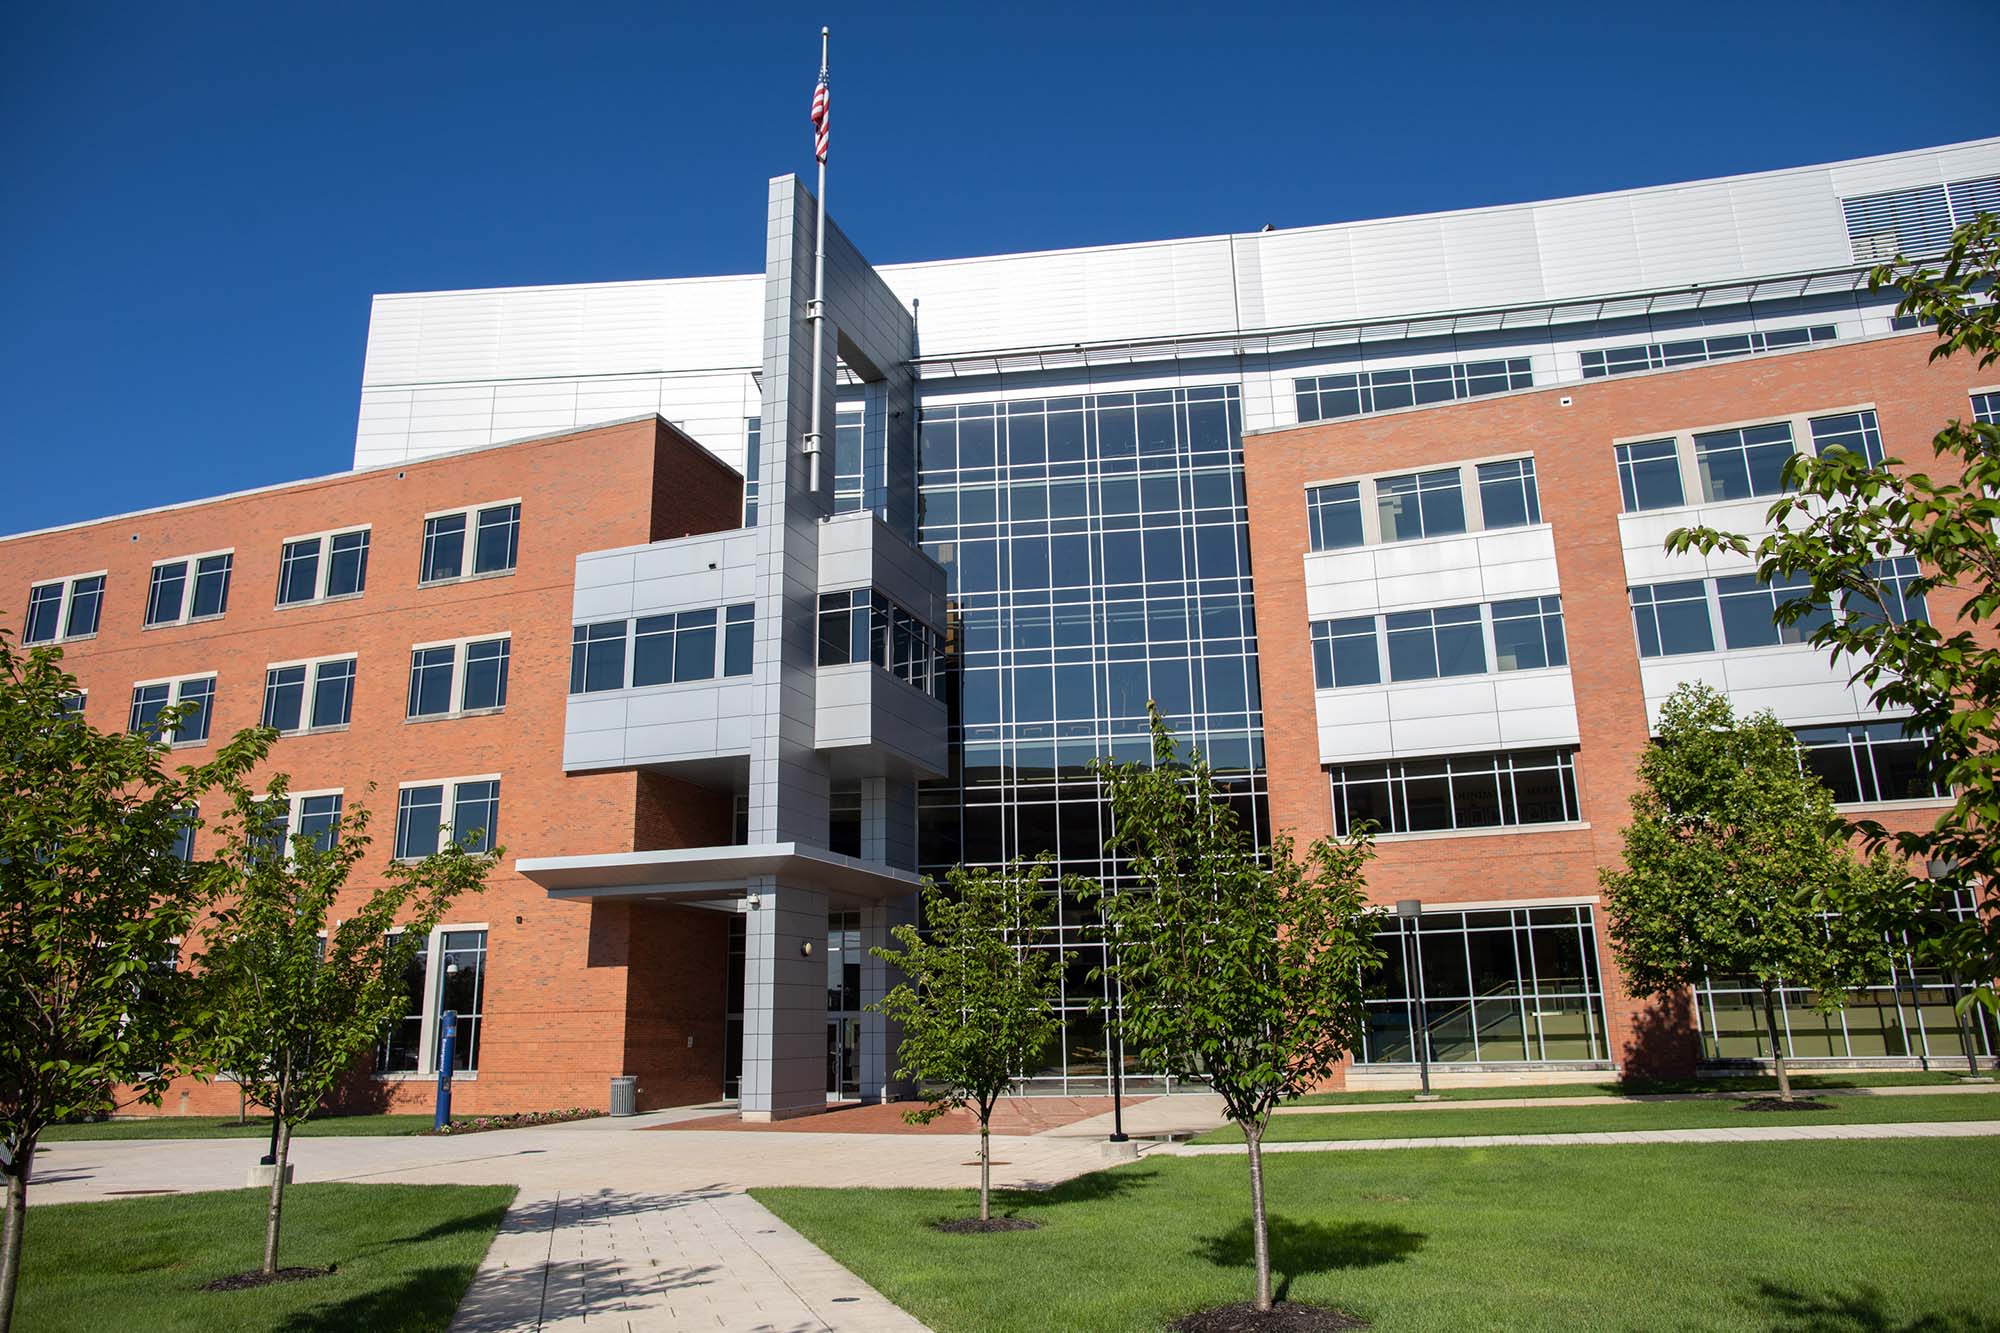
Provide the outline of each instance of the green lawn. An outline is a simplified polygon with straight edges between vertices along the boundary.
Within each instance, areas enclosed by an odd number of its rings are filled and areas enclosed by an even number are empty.
[[[1616,1105],[1514,1107],[1276,1115],[1271,1118],[1267,1141],[1276,1142],[1643,1130],[1973,1120],[2000,1120],[2000,1095],[1969,1093],[1902,1097],[1828,1097],[1829,1111],[1747,1112],[1734,1100],[1639,1102]],[[1242,1142],[1240,1132],[1232,1125],[1198,1136],[1197,1143]]]
[[[1541,1329],[1963,1331],[2000,1327],[2000,1270],[1991,1253],[1994,1200],[2000,1196],[2000,1139],[1963,1140],[1475,1149],[1277,1155],[1266,1161],[1280,1294],[1346,1308],[1385,1330]],[[1001,1210],[1042,1223],[1040,1231],[979,1235],[940,1235],[929,1222],[972,1213],[973,1191],[755,1190],[756,1198],[939,1333],[1156,1330],[1178,1313],[1250,1297],[1247,1170],[1239,1159],[1151,1159],[1070,1182],[1045,1193],[1006,1193]]]
[[[366,1329],[373,1333],[409,1333],[446,1328],[515,1191],[511,1186],[450,1186],[302,1184],[287,1189],[280,1265],[337,1267],[330,1276],[247,1291],[200,1292],[201,1283],[260,1266],[267,1191],[248,1190],[30,1207],[27,1219],[17,1333],[141,1329],[174,1333],[265,1330],[316,1333]]]
[[[1777,1090],[1776,1078],[1768,1076],[1731,1077],[1565,1083],[1546,1085],[1521,1084],[1492,1087],[1434,1088],[1434,1095],[1443,1100],[1494,1100],[1557,1097],[1676,1095],[1716,1092],[1756,1092]],[[1959,1082],[1959,1072],[1908,1072],[1795,1075],[1792,1081],[1797,1090],[1821,1090],[1860,1087],[1947,1085]],[[1407,1103],[1413,1100],[1414,1090],[1383,1091],[1371,1090],[1307,1094],[1291,1105],[1329,1105]]]
[[[41,1136],[43,1142],[106,1139],[255,1138],[269,1138],[272,1124],[267,1116],[254,1115],[243,1125],[235,1117],[183,1116],[144,1117],[52,1126]],[[428,1131],[434,1122],[431,1115],[400,1114],[339,1116],[310,1120],[295,1133],[295,1137],[381,1135],[406,1135]]]

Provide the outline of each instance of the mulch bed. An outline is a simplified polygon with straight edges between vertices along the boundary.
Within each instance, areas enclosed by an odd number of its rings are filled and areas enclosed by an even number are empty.
[[[1809,1099],[1786,1101],[1778,1097],[1772,1096],[1744,1100],[1738,1104],[1738,1109],[1751,1112],[1822,1111],[1835,1109],[1831,1103]]]
[[[563,1110],[540,1112],[526,1112],[451,1120],[444,1129],[423,1130],[423,1136],[460,1136],[471,1133],[566,1123],[600,1117],[605,1113],[597,1110],[582,1108],[571,1108]]]
[[[1023,1231],[1039,1229],[1041,1224],[1031,1220],[1012,1217],[996,1217],[984,1221],[975,1218],[933,1223],[934,1229],[947,1234],[979,1234]]]
[[[307,1280],[330,1275],[335,1271],[335,1267],[287,1267],[268,1274],[260,1270],[229,1275],[204,1284],[198,1289],[204,1291],[228,1291],[252,1289],[269,1285]]]
[[[1254,1304],[1245,1302],[1198,1311],[1179,1318],[1168,1326],[1175,1333],[1320,1333],[1367,1328],[1368,1322],[1328,1307],[1280,1302],[1268,1311],[1259,1311]]]

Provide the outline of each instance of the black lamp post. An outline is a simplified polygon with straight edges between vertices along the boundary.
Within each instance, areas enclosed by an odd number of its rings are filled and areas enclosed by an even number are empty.
[[[1108,1142],[1121,1144],[1129,1141],[1122,1125],[1122,1076],[1123,1054],[1122,1027],[1122,982],[1116,964],[1116,924],[1110,924],[1108,933],[1113,954],[1111,971],[1114,994],[1110,1033],[1115,1039],[1107,1042],[1107,1058],[1110,1064],[1114,1124]]]
[[[1417,981],[1417,972],[1412,963],[1411,941],[1416,931],[1416,922],[1422,915],[1423,907],[1421,899],[1398,899],[1394,914],[1406,923],[1401,932],[1406,989],[1411,996],[1417,1022],[1413,1024],[1420,1066],[1421,1096],[1427,1099],[1432,1095],[1428,1066],[1429,1044],[1428,1023]]]

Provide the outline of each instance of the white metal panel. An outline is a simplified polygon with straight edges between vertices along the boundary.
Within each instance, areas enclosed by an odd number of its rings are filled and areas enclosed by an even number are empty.
[[[1535,209],[1545,295],[1552,299],[1569,299],[1632,290],[1639,286],[1640,254],[1631,215],[1632,201],[1624,195],[1548,203]]]
[[[1438,219],[1425,218],[1356,225],[1350,239],[1358,317],[1367,318],[1446,309],[1452,305],[1442,228]]]
[[[1458,308],[1480,308],[1539,299],[1545,294],[1535,215],[1531,208],[1516,207],[1461,214],[1446,219],[1442,225],[1443,255],[1451,305]]]

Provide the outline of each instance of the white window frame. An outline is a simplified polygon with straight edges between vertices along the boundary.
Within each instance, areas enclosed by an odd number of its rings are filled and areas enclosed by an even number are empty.
[[[267,663],[260,699],[260,724],[270,687],[269,675],[271,671],[294,667],[306,668],[305,692],[301,702],[301,725],[296,728],[279,730],[280,736],[297,736],[347,731],[351,725],[352,701],[350,697],[349,722],[316,726],[310,724],[312,700],[317,687],[320,669],[328,665],[343,662],[351,662],[356,664],[355,680],[358,680],[358,653],[350,651],[313,658],[297,659]]]
[[[167,703],[162,707],[171,707],[182,703],[182,689],[189,683],[205,680],[215,682],[209,699],[208,735],[200,739],[181,740],[174,729],[163,730],[159,737],[173,748],[185,748],[209,744],[213,740],[215,732],[214,703],[220,692],[219,672],[210,670],[190,673],[182,676],[134,680],[131,685],[132,693],[146,687],[161,685],[168,686]],[[128,694],[128,712],[126,730],[130,730],[130,698]]]
[[[234,563],[235,547],[198,552],[154,561],[148,571],[145,604],[142,608],[142,630],[162,629],[222,619],[227,610],[197,617],[191,614],[200,561],[220,556],[232,557],[228,581],[233,584],[236,571]],[[147,622],[144,617],[151,608],[152,590],[155,573],[161,568],[177,564],[186,567],[178,612],[173,618]]]
[[[504,782],[504,775],[498,771],[480,774],[467,774],[448,777],[431,777],[399,782],[397,787],[396,826],[392,834],[392,859],[404,863],[411,863],[424,858],[395,855],[401,832],[401,794],[407,790],[434,786],[443,788],[441,804],[440,849],[450,840],[455,840],[457,831],[451,822],[456,810],[458,788],[461,784],[477,782]],[[489,830],[489,842],[493,841]]]
[[[438,587],[473,581],[511,576],[518,571],[518,528],[520,521],[517,517],[517,541],[514,564],[505,569],[478,573],[472,572],[477,536],[477,517],[485,511],[513,506],[525,507],[523,497],[512,497],[428,512],[423,515],[419,532],[419,588]],[[458,575],[427,579],[423,577],[423,563],[427,554],[425,542],[426,532],[432,520],[462,515],[467,519],[463,535],[462,572]]]
[[[20,643],[23,649],[90,640],[98,637],[104,618],[103,595],[108,589],[108,568],[59,577],[31,580],[28,603],[24,603]],[[25,637],[27,629],[27,610],[36,589],[61,584],[63,591],[58,603],[56,633],[52,638],[28,642]],[[100,595],[97,624],[98,628],[84,634],[70,635],[67,630],[77,583],[92,578],[105,578],[105,586]]]
[[[293,838],[299,834],[303,803],[306,799],[331,796],[341,798],[340,820],[344,820],[348,813],[344,797],[344,787],[286,792],[286,831],[284,842],[284,858],[289,862],[294,856]],[[268,803],[269,797],[258,798],[258,805]]]
[[[329,595],[327,589],[331,565],[331,543],[334,538],[359,533],[369,533],[369,552],[373,555],[372,524],[360,524],[281,538],[279,545],[279,589],[274,591],[274,606],[278,611],[333,602],[357,599],[365,595],[365,575],[363,588],[354,592]],[[314,594],[311,598],[288,602],[275,600],[283,585],[285,548],[305,541],[317,541],[319,545]]]
[[[1480,494],[1478,470],[1482,465],[1525,460],[1532,464],[1536,458],[1534,450],[1513,450],[1430,466],[1406,467],[1374,473],[1317,478],[1306,481],[1301,488],[1302,499],[1315,489],[1348,484],[1357,484],[1360,504],[1363,539],[1359,546],[1335,547],[1323,552],[1311,550],[1309,517],[1307,555],[1325,555],[1385,546],[1407,547],[1424,543],[1457,540],[1488,531],[1521,532],[1546,527],[1551,524],[1539,493],[1542,478],[1538,468],[1535,477],[1537,501],[1543,517],[1536,523],[1489,529],[1486,524]],[[1456,471],[1466,526],[1463,532],[1388,540],[1382,534],[1377,488],[1379,482],[1402,476],[1448,471]],[[1657,433],[1644,439],[1665,438]]]
[[[1669,514],[1734,504],[1756,504],[1768,507],[1778,496],[1750,496],[1737,500],[1707,501],[1695,452],[1694,436],[1784,423],[1791,430],[1794,452],[1812,455],[1814,446],[1811,424],[1814,419],[1864,412],[1873,412],[1887,452],[1887,431],[1882,425],[1878,403],[1870,401],[1822,406],[1798,411],[1769,413],[1750,418],[1677,427],[1614,437],[1611,441],[1610,461],[1617,481],[1617,446],[1672,441],[1681,478],[1683,501],[1682,505],[1625,512],[1620,487],[1620,516]]]
[[[410,655],[426,649],[449,648],[453,651],[451,674],[450,706],[446,712],[415,715],[409,713],[407,669],[405,679],[406,723],[428,723],[503,713],[507,707],[504,702],[497,706],[468,709],[463,705],[469,646],[505,640],[508,645],[509,683],[511,688],[512,662],[511,629],[496,632],[468,635],[453,639],[413,643],[410,648]]]
[[[486,922],[440,924],[431,931],[425,943],[425,990],[422,1022],[420,1030],[419,1065],[416,1071],[375,1072],[373,1078],[383,1081],[413,1081],[434,1079],[437,1075],[437,1059],[442,1011],[440,1007],[443,940],[448,932],[480,931],[486,934],[486,956],[490,963],[492,944],[492,927]],[[453,1074],[453,1082],[479,1079],[477,1069]],[[397,935],[404,933],[404,928],[398,927],[389,933]]]

